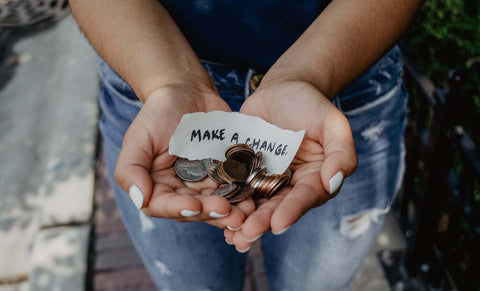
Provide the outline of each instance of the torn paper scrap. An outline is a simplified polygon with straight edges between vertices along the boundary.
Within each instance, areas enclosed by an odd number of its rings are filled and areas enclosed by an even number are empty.
[[[193,160],[210,158],[222,161],[226,159],[224,155],[226,149],[232,144],[243,143],[248,144],[255,151],[262,151],[263,155],[263,163],[267,168],[267,172],[275,174],[281,174],[287,169],[296,154],[305,134],[305,130],[295,131],[282,129],[258,117],[251,116],[235,112],[214,111],[207,113],[201,112],[185,114],[182,118],[170,140],[169,149],[169,154]]]

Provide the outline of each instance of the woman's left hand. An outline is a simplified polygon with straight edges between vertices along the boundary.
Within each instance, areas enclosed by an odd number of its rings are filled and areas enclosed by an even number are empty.
[[[234,244],[239,251],[246,251],[256,239],[269,230],[276,234],[280,234],[293,224],[310,209],[320,206],[337,194],[345,177],[349,176],[356,168],[357,162],[353,138],[349,124],[345,116],[323,95],[311,84],[305,82],[288,80],[271,83],[266,86],[262,86],[246,100],[240,111],[242,113],[259,117],[281,128],[296,130],[306,130],[304,139],[291,165],[293,175],[289,186],[284,188],[269,200],[263,199],[258,201],[256,210],[247,217],[241,229],[237,231],[225,230],[224,234],[227,242]]]

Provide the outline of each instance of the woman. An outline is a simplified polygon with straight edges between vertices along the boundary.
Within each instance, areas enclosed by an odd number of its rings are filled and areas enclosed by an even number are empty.
[[[269,283],[272,290],[341,290],[350,288],[356,270],[374,243],[402,175],[406,92],[403,87],[398,49],[389,50],[407,27],[421,1],[356,1],[352,0],[314,1],[160,1],[151,0],[125,1],[71,0],[72,11],[80,27],[101,57],[100,72],[103,81],[100,96],[103,113],[100,123],[110,177],[118,205],[132,240],[158,288],[162,290],[241,290],[246,253],[254,241],[261,237]],[[172,167],[176,157],[168,155],[168,141],[184,113],[207,112],[215,110],[233,110],[259,117],[282,128],[307,131],[293,164],[294,172],[291,184],[271,199],[257,205],[250,199],[232,207],[225,198],[207,195],[218,185],[208,179],[194,183],[184,182],[176,177]],[[257,90],[249,86],[252,76],[265,74]]]

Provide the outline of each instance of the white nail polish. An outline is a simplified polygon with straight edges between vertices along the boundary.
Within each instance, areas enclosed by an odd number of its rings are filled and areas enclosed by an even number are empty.
[[[289,226],[277,232],[273,232],[273,231],[271,232],[275,235],[279,235],[284,233],[291,227]]]
[[[231,227],[232,226],[227,225],[227,228],[232,231],[237,231],[241,229],[242,225],[238,226],[240,227],[235,228]]]
[[[135,185],[131,185],[129,189],[129,195],[132,201],[137,208],[140,209],[142,208],[144,199],[144,196],[142,192],[139,187]]]
[[[182,216],[187,217],[192,217],[200,213],[200,211],[194,211],[186,210],[182,210],[181,213]]]
[[[246,253],[248,251],[250,251],[248,250],[252,247],[250,245],[248,248],[244,250],[240,250],[236,247],[235,247],[238,252],[241,253]]]
[[[228,240],[226,238],[225,241],[228,245],[232,245],[232,243],[228,242]]]
[[[248,242],[253,242],[259,239],[262,235],[263,234],[259,234],[259,235],[251,239],[248,239],[244,237],[244,240]]]
[[[226,216],[230,213],[222,214],[216,213],[215,211],[211,211],[209,214],[210,217],[215,218],[221,218]]]
[[[329,189],[330,189],[329,193],[332,194],[336,192],[342,184],[344,177],[343,173],[340,171],[339,170],[329,181]]]

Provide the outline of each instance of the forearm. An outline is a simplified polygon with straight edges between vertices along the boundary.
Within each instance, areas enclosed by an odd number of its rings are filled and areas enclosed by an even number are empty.
[[[415,13],[421,4],[422,0],[389,0],[385,1],[371,0],[360,1],[352,0],[334,0],[302,35],[275,63],[263,79],[261,86],[267,86],[271,83],[281,80],[299,80],[311,83],[326,96],[331,98],[384,54],[400,37],[408,26]]]
[[[181,32],[168,13],[157,0],[71,0],[70,4],[74,15],[80,27],[92,45],[100,55],[133,88],[140,100],[145,101],[152,92],[159,87],[180,84],[187,84],[204,91],[216,91],[210,78]]]

